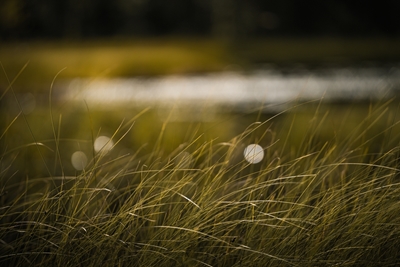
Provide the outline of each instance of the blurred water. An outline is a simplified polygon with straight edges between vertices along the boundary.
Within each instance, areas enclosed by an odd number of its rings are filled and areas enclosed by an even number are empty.
[[[100,108],[104,107],[135,106],[146,106],[151,105],[166,106],[177,105],[185,107],[199,107],[203,106],[226,107],[240,110],[263,105],[273,108],[285,103],[322,99],[329,101],[370,100],[392,97],[397,94],[400,89],[400,65],[387,67],[339,68],[322,68],[314,70],[303,68],[294,69],[287,71],[270,68],[266,68],[247,73],[231,72],[197,75],[115,79],[106,80],[100,79],[89,80],[81,79],[75,79],[66,84],[58,85],[58,97],[64,101],[80,101],[84,100],[93,107]]]

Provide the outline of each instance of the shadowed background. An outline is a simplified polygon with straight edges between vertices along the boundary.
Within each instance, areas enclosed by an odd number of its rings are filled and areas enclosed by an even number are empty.
[[[54,1],[46,0],[31,1],[25,0],[3,0],[0,9],[1,40],[11,40],[33,38],[50,38],[54,39],[107,37],[124,36],[135,37],[173,35],[194,36],[213,36],[219,38],[241,38],[275,36],[289,35],[294,36],[310,35],[335,36],[395,36],[399,34],[400,19],[398,13],[400,6],[399,1],[387,0],[376,2],[354,1],[318,1],[310,0],[301,2],[292,0],[272,1],[253,0],[249,1],[229,0],[172,0],[168,1],[156,0],[119,0],[115,1],[71,0]]]

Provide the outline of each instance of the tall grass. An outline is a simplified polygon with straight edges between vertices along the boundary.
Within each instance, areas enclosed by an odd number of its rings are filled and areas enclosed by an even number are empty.
[[[218,128],[225,125],[218,123],[212,127],[214,135],[207,135],[211,128],[200,124],[180,125],[167,120],[155,125],[147,146],[138,145],[125,152],[120,147],[133,145],[134,133],[149,119],[144,111],[126,120],[120,119],[111,133],[114,148],[97,152],[93,149],[94,140],[103,130],[97,124],[104,116],[96,116],[94,111],[83,111],[77,120],[75,112],[67,112],[52,106],[37,111],[37,116],[10,112],[5,104],[2,113],[0,188],[0,262],[2,266],[269,266],[397,266],[400,262],[400,227],[399,138],[396,102],[370,104],[359,110],[356,105],[344,108],[326,105],[299,105],[277,115],[266,117],[255,115],[259,120],[249,124],[237,134],[230,136]],[[243,158],[243,149],[250,143],[262,144],[266,156],[260,163],[252,165]],[[71,151],[85,150],[90,161],[82,171],[75,171],[70,162]],[[238,122],[242,116],[232,114],[231,123]],[[84,134],[73,132],[84,127]]]

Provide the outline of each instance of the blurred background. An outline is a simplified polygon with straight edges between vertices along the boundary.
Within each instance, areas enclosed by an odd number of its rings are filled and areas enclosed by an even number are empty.
[[[70,0],[54,1],[2,0],[0,7],[0,58],[8,75],[15,78],[25,64],[29,63],[15,83],[21,90],[40,91],[60,72],[57,81],[70,81],[75,78],[100,77],[111,78],[182,74],[199,74],[221,72],[248,73],[252,71],[266,71],[264,75],[275,73],[268,81],[281,78],[278,74],[299,73],[308,80],[315,74],[320,77],[320,73],[314,70],[323,70],[323,85],[338,91],[337,87],[324,78],[337,79],[338,71],[346,75],[343,79],[357,87],[364,86],[358,82],[372,76],[385,77],[392,87],[397,85],[398,64],[400,57],[400,5],[398,1],[384,0],[379,2],[349,1],[310,1],[302,2],[292,0],[272,1],[250,0],[246,1],[232,0],[120,0],[114,1]],[[279,81],[279,86],[298,90],[289,84]],[[254,87],[253,83],[245,82],[246,86]],[[370,70],[360,74],[360,68]],[[351,74],[355,79],[347,81]]]
[[[58,1],[44,0],[33,1],[23,0],[3,0],[0,8],[1,36],[2,40],[41,39],[66,39],[105,38],[121,36],[128,37],[157,37],[169,35],[214,37],[218,38],[239,39],[256,37],[287,36],[360,36],[398,36],[400,20],[398,14],[400,7],[400,2],[392,0],[384,0],[377,2],[333,0],[322,1],[310,0],[303,2],[291,0],[272,1],[250,0],[245,1],[233,0],[118,0],[114,1],[72,0],[62,0]]]
[[[300,2],[292,0],[272,1],[250,0],[246,1],[232,0],[121,0],[113,1],[71,0],[53,1],[3,0],[0,6],[1,60],[10,74],[18,72],[28,60],[31,66],[25,72],[32,81],[49,80],[44,75],[54,76],[57,72],[66,67],[61,77],[129,77],[141,75],[153,75],[183,73],[200,73],[227,70],[239,71],[269,67],[302,67],[319,66],[326,64],[356,65],[362,63],[396,63],[400,58],[399,37],[400,31],[399,2],[391,0],[384,0],[379,2],[349,1],[313,1]]]
[[[9,127],[2,144],[9,149],[32,141],[32,135],[38,140],[54,139],[53,132],[55,128],[62,137],[74,139],[72,150],[70,143],[64,148],[68,155],[63,168],[71,167],[69,155],[85,146],[80,140],[89,140],[98,135],[112,136],[123,120],[129,121],[144,110],[125,146],[135,150],[145,144],[153,144],[163,130],[165,140],[163,144],[171,150],[201,133],[205,141],[215,137],[226,140],[240,133],[254,120],[264,120],[288,108],[280,123],[273,124],[282,131],[290,131],[292,120],[284,120],[295,110],[298,135],[293,137],[295,146],[301,144],[302,125],[307,124],[315,114],[315,109],[289,109],[295,104],[307,102],[326,104],[326,110],[330,110],[329,127],[322,127],[318,135],[323,141],[333,137],[332,125],[340,124],[344,136],[362,119],[372,103],[392,99],[391,107],[397,109],[396,97],[400,88],[400,1],[382,0],[378,2],[338,0],[309,1],[282,0],[276,1],[240,0],[58,0],[0,0],[0,59],[2,66],[0,77],[1,106],[4,128]],[[342,122],[344,107],[351,108],[353,112]],[[25,162],[36,159],[26,151]],[[166,121],[173,123],[167,130],[162,125]],[[25,118],[17,117],[21,109]],[[26,132],[23,138],[12,138]],[[268,147],[268,139],[261,141]],[[49,108],[54,116],[49,118]],[[146,152],[152,151],[151,145]]]

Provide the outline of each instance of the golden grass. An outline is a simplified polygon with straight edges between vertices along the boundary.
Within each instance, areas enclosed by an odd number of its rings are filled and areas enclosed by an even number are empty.
[[[207,122],[170,122],[168,114],[160,118],[158,110],[117,109],[113,112],[92,110],[89,106],[71,105],[58,106],[50,100],[49,107],[38,107],[32,114],[24,114],[16,100],[16,90],[12,87],[1,97],[0,170],[0,264],[6,266],[245,266],[397,266],[400,260],[399,178],[400,132],[399,107],[395,99],[379,103],[327,104],[320,100],[295,104],[279,114],[246,113],[238,114],[221,114]],[[258,164],[253,165],[244,160],[243,149],[251,143],[262,145],[266,157]],[[113,141],[113,149],[96,152],[93,147],[96,137],[107,134]],[[71,154],[81,150],[88,158],[88,163],[82,171],[73,170]]]
[[[237,114],[206,123],[182,123],[163,121],[152,111],[119,110],[112,115],[91,110],[81,111],[72,107],[39,110],[30,115],[15,115],[4,109],[1,158],[0,233],[1,248],[0,263],[10,266],[157,266],[324,266],[328,265],[375,266],[396,266],[400,258],[398,251],[400,222],[398,215],[400,186],[398,179],[399,135],[398,107],[394,101],[369,105],[336,106],[317,103],[296,105],[273,117],[260,114]],[[243,159],[243,148],[250,143],[259,143],[264,149],[265,157],[259,164],[251,165]],[[96,153],[93,149],[93,139],[107,131],[114,141],[113,150]],[[69,159],[74,150],[86,151],[90,162],[83,171],[74,171]],[[140,114],[130,121],[122,119],[128,115]]]

